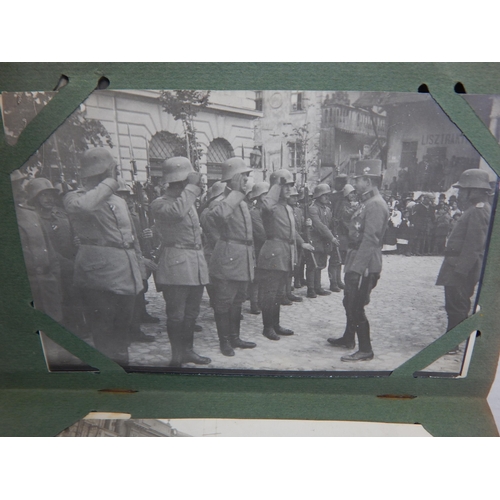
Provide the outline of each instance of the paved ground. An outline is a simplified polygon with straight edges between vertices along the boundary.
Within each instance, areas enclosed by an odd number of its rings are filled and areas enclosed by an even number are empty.
[[[262,336],[262,318],[248,313],[248,302],[244,304],[244,319],[241,326],[241,338],[258,343],[256,349],[236,350],[235,357],[224,357],[219,350],[217,334],[212,310],[208,304],[208,295],[204,294],[198,323],[203,326],[203,331],[195,334],[195,352],[211,358],[212,362],[207,368],[229,369],[350,371],[355,370],[393,370],[417,353],[445,332],[446,322],[443,288],[434,285],[443,257],[410,257],[395,255],[384,255],[383,270],[379,283],[372,293],[371,303],[365,308],[370,321],[375,358],[369,362],[347,363],[340,361],[340,357],[348,351],[332,347],[325,341],[329,337],[340,337],[344,331],[345,319],[341,293],[333,293],[329,296],[307,300],[305,287],[294,292],[303,297],[303,302],[282,308],[282,325],[295,330],[295,336],[281,337],[280,341],[271,341]],[[170,348],[165,326],[166,322],[163,297],[156,291],[152,282],[147,297],[149,301],[148,312],[161,318],[160,324],[143,325],[144,333],[156,335],[156,342],[132,344],[129,351],[131,364],[162,367],[167,366],[170,359]],[[432,371],[460,372],[462,354],[445,356],[432,365]],[[326,288],[326,270],[324,276]]]

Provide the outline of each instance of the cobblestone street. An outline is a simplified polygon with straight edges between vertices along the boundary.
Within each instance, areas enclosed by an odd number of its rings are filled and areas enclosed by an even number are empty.
[[[304,298],[304,302],[282,307],[281,324],[296,331],[293,336],[281,337],[280,341],[270,341],[262,335],[262,316],[249,314],[249,303],[245,302],[243,310],[244,318],[241,324],[241,339],[257,342],[257,348],[242,350],[237,348],[235,357],[225,357],[220,353],[213,312],[208,303],[208,295],[204,293],[198,324],[203,327],[203,331],[195,334],[194,350],[198,353],[211,358],[213,362],[205,367],[197,367],[202,371],[207,368],[230,369],[344,371],[360,370],[379,371],[393,370],[431,343],[445,332],[446,324],[443,288],[434,285],[443,257],[409,257],[397,255],[384,255],[381,279],[371,295],[371,302],[366,308],[371,327],[372,344],[375,356],[371,362],[346,363],[340,361],[341,356],[350,351],[332,347],[325,341],[329,337],[338,337],[342,335],[345,327],[345,313],[342,304],[342,292],[312,299],[305,298],[306,289],[302,288],[293,292]],[[149,313],[162,319],[159,324],[145,324],[141,326],[145,333],[156,336],[156,342],[132,344],[129,351],[131,365],[167,367],[170,359],[170,347],[166,331],[166,320],[163,298],[151,282],[147,296]],[[432,365],[433,371],[459,372],[464,352],[457,355],[447,355]],[[326,269],[323,273],[324,285],[328,288]]]

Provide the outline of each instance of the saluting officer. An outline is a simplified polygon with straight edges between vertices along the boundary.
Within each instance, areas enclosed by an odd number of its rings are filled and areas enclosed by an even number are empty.
[[[307,292],[307,297],[314,298],[318,295],[330,295],[330,291],[324,290],[321,286],[321,272],[326,266],[328,257],[332,252],[334,246],[338,246],[338,241],[334,236],[330,228],[332,224],[332,209],[328,206],[331,190],[328,184],[324,183],[316,186],[314,190],[313,197],[314,201],[309,209],[309,217],[312,221],[312,225],[310,234],[311,242],[315,249],[314,254],[317,263],[317,267],[311,266],[311,257],[307,256],[308,264],[306,268]]]
[[[248,195],[249,200],[254,202],[250,209],[250,214],[252,221],[252,226],[255,254],[256,262],[259,256],[260,251],[266,239],[266,233],[263,225],[261,212],[262,208],[262,197],[268,192],[270,187],[269,183],[264,181],[254,184],[251,191]],[[251,282],[249,291],[251,308],[250,310],[251,314],[260,314],[261,312],[258,302],[258,284],[256,278]]]
[[[296,262],[296,245],[300,245],[304,249],[313,251],[314,247],[303,240],[296,230],[295,219],[292,208],[288,205],[287,201],[290,196],[294,182],[292,175],[288,170],[284,169],[272,173],[270,177],[271,186],[268,193],[262,197],[262,219],[266,234],[266,240],[260,251],[257,268],[259,287],[259,298],[263,322],[263,335],[271,340],[279,340],[282,335],[293,335],[294,331],[280,326],[280,307],[286,284]]]
[[[471,298],[480,277],[491,215],[491,207],[488,196],[491,189],[488,172],[477,169],[469,169],[462,173],[458,182],[454,187],[459,187],[458,202],[465,210],[457,222],[449,237],[445,250],[445,257],[437,279],[436,285],[445,286],[445,307],[448,318],[447,332],[453,328],[468,317],[471,305]],[[449,352],[454,354],[459,350],[458,346]]]
[[[207,364],[211,362],[210,358],[198,355],[193,350],[195,323],[199,313],[204,286],[209,283],[207,264],[203,252],[200,223],[195,206],[195,201],[202,191],[201,182],[201,174],[195,172],[189,160],[184,157],[172,157],[162,163],[163,176],[162,183],[168,185],[163,196],[152,202],[151,209],[155,222],[155,226],[161,238],[161,249],[156,276],[157,291],[162,291],[166,304],[167,330],[172,352],[171,367],[179,367],[184,363]]]
[[[345,308],[347,321],[344,335],[337,339],[329,338],[328,342],[335,347],[341,347],[351,349],[355,348],[355,335],[357,334],[359,345],[358,351],[350,355],[342,356],[341,361],[361,361],[374,359],[370,338],[370,327],[364,308],[369,302],[371,292],[378,282],[382,268],[382,244],[384,235],[388,225],[389,211],[386,203],[379,192],[382,164],[381,160],[368,159],[357,161],[355,168],[355,188],[360,197],[361,202],[358,209],[354,213],[349,224],[349,246],[345,266],[345,284],[343,304]]]
[[[133,224],[125,201],[115,194],[118,188],[117,175],[117,163],[106,148],[95,148],[86,151],[81,159],[80,176],[83,188],[65,194],[64,204],[76,235],[80,241],[76,258],[74,280],[75,286],[81,288],[85,317],[97,349],[123,365],[128,365],[129,327],[133,317],[136,295],[144,289],[138,259],[142,258],[138,241],[133,237],[134,231]]]
[[[207,221],[217,227],[220,237],[216,243],[209,265],[210,280],[214,287],[215,295],[212,301],[219,339],[221,353],[226,356],[235,356],[234,348],[254,348],[257,344],[240,339],[240,327],[242,303],[246,300],[248,284],[253,280],[255,263],[252,230],[252,223],[248,207],[244,200],[247,190],[248,175],[253,170],[248,168],[243,160],[239,158],[231,158],[222,164],[222,175],[221,182],[226,182],[230,191],[224,199],[209,210],[207,214]]]

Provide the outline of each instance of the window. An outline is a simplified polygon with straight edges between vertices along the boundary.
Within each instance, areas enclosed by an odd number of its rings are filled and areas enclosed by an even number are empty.
[[[303,92],[292,92],[291,95],[291,111],[302,111],[304,110],[303,105]]]
[[[263,92],[261,91],[256,91],[255,93],[256,97],[255,98],[255,109],[258,111],[262,111],[263,109]]]
[[[294,170],[299,169],[303,167],[303,148],[302,142],[288,142],[289,154],[289,160],[290,170]]]

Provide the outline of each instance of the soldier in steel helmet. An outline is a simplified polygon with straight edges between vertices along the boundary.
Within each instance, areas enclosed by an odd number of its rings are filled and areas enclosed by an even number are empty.
[[[252,221],[252,226],[255,254],[255,258],[257,262],[262,247],[266,239],[266,235],[262,220],[262,197],[269,191],[270,187],[268,182],[263,181],[255,184],[248,196],[249,201],[254,202],[250,209],[250,214]],[[249,285],[250,307],[251,314],[260,314],[261,312],[258,302],[258,284],[254,277],[254,280]]]
[[[297,245],[310,251],[314,250],[313,246],[305,242],[297,231],[293,211],[287,201],[290,196],[294,182],[292,174],[286,168],[272,173],[270,177],[271,186],[268,193],[262,197],[262,219],[266,234],[266,240],[260,251],[257,268],[259,287],[259,301],[262,312],[263,326],[263,335],[267,338],[275,341],[280,340],[281,336],[294,334],[293,330],[280,326],[280,309],[282,297],[288,280],[297,261]]]
[[[197,354],[193,351],[195,323],[199,313],[204,286],[209,283],[207,265],[203,251],[200,223],[195,206],[195,202],[202,192],[202,178],[200,173],[194,171],[189,159],[182,157],[173,157],[163,162],[163,183],[168,185],[163,196],[152,202],[151,209],[162,244],[156,275],[156,285],[158,290],[163,292],[166,305],[167,331],[172,351],[171,367],[181,367],[183,363],[209,364],[211,359]]]
[[[81,160],[80,173],[82,188],[65,194],[64,204],[76,236],[80,242],[75,262],[74,285],[80,288],[83,300],[85,317],[96,348],[122,365],[128,366],[129,329],[133,316],[136,297],[143,288],[139,262],[141,255],[139,243],[134,236],[134,230],[126,202],[115,194],[118,188],[117,175],[117,164],[107,148],[91,148],[84,153]]]
[[[326,266],[328,257],[339,243],[337,239],[333,234],[330,228],[332,227],[332,211],[328,204],[330,200],[331,190],[329,184],[323,183],[316,186],[314,190],[313,197],[314,201],[309,209],[309,216],[312,221],[312,225],[310,234],[311,242],[315,249],[314,254],[316,260],[317,266],[313,265],[312,260],[309,255],[307,258],[306,277],[307,283],[307,297],[314,298],[318,295],[330,295],[330,291],[324,290],[321,286],[321,272]]]
[[[458,203],[463,212],[453,229],[446,244],[445,256],[435,285],[444,286],[445,296],[445,307],[448,319],[447,331],[452,329],[468,317],[471,306],[471,299],[480,277],[491,215],[491,206],[489,202],[489,195],[491,191],[488,172],[478,169],[471,169],[463,171],[458,182],[454,187],[459,187]],[[450,351],[451,354],[458,352],[458,346]]]
[[[358,351],[352,354],[341,357],[341,361],[350,362],[371,360],[374,356],[370,338],[370,326],[364,308],[369,303],[371,292],[378,282],[382,268],[382,244],[384,235],[388,225],[389,211],[386,203],[379,192],[382,164],[381,160],[368,159],[357,161],[355,168],[355,188],[360,198],[360,205],[353,214],[349,226],[349,240],[345,266],[345,284],[343,304],[346,312],[347,321],[344,334],[340,339],[329,338],[328,342],[335,347],[351,349],[355,348],[355,337],[357,333],[359,345]]]
[[[252,221],[247,204],[244,200],[247,193],[248,176],[252,169],[246,166],[244,160],[237,158],[231,158],[222,163],[222,175],[221,182],[227,182],[228,194],[222,201],[211,208],[206,215],[208,223],[216,227],[220,237],[217,241],[209,263],[210,280],[213,285],[215,294],[212,301],[219,340],[220,350],[224,356],[235,356],[235,348],[247,349],[257,347],[254,342],[245,341],[240,338],[240,326],[242,305],[246,298],[249,283],[253,280],[255,261],[253,243]]]
[[[226,183],[217,181],[208,189],[204,207],[200,215],[200,221],[203,233],[202,232],[202,237],[204,253],[207,263],[210,262],[211,257],[217,242],[221,237],[216,225],[213,224],[213,220],[207,218],[207,215],[211,208],[212,208],[223,200],[226,194]],[[214,295],[213,285],[209,283],[205,286],[210,299],[211,307]]]

